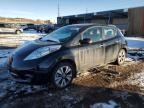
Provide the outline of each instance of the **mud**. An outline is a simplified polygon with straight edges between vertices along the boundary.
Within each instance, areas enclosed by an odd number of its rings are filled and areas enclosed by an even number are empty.
[[[119,66],[111,64],[107,65],[107,66],[96,68],[91,69],[86,72],[84,72],[77,77],[73,82],[72,85],[65,89],[61,90],[56,90],[52,88],[48,85],[34,86],[19,84],[14,82],[10,75],[9,75],[7,70],[1,70],[0,75],[0,107],[3,108],[143,108],[144,106],[144,61],[138,61],[132,62],[126,62],[123,66]]]

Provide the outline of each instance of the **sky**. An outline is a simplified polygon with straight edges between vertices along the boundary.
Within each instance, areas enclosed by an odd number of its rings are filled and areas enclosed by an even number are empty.
[[[38,19],[47,20],[49,19],[55,22],[58,15],[58,0],[0,0],[0,16],[3,17],[9,17],[18,18],[16,17],[23,18]],[[86,13],[102,11],[110,10],[127,8],[131,7],[135,7],[144,6],[144,0],[59,0],[60,12],[60,16],[65,16],[69,15]]]

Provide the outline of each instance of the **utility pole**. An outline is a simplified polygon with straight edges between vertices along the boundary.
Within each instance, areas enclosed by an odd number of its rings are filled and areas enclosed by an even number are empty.
[[[86,15],[88,13],[88,9],[86,7]]]
[[[86,23],[86,19],[88,11],[87,7],[86,9],[86,12],[84,16],[84,23]]]
[[[112,20],[111,16],[111,12],[109,12],[108,21],[108,22],[106,23],[111,24],[111,20]]]
[[[60,7],[59,0],[58,1],[58,17],[60,17]]]

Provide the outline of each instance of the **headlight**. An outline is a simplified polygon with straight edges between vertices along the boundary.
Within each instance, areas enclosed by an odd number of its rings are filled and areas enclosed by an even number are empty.
[[[55,51],[59,49],[60,49],[61,45],[54,45],[52,46],[48,46],[40,48],[34,51],[24,59],[24,61],[29,60],[37,59],[42,57]]]

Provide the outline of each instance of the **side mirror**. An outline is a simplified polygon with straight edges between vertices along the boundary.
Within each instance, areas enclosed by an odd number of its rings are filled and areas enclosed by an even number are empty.
[[[92,42],[90,38],[86,38],[82,40],[79,40],[79,41],[81,45],[86,44],[90,44]]]

